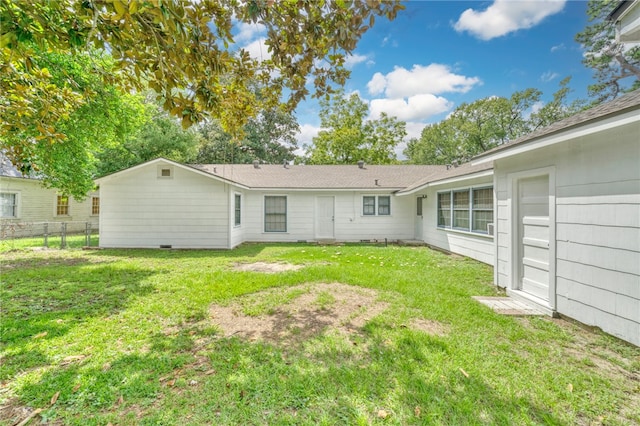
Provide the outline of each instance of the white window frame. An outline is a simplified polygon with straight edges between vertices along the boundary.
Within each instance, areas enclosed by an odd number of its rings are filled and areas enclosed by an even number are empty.
[[[263,229],[265,233],[287,233],[288,227],[288,196],[284,195],[277,195],[265,195],[263,201],[263,218],[264,220],[263,225]],[[278,230],[267,229],[267,214],[280,215],[284,215],[284,229],[282,230],[278,229]],[[272,213],[267,213],[267,198],[284,198],[284,213],[278,213],[280,212]]]
[[[234,193],[234,227],[240,227],[242,223],[242,194],[238,192]]]
[[[16,219],[20,217],[20,192],[14,191],[2,191],[1,194],[6,194],[15,196],[14,197],[13,212],[13,216],[4,216],[0,215],[0,218],[5,219]]]
[[[477,191],[487,189],[491,190],[493,200],[493,185],[483,185],[474,187],[456,188],[444,191],[438,191],[436,197],[436,228],[449,230],[466,232],[483,235],[490,235],[488,229],[484,230],[473,230],[474,213],[479,212],[492,212],[492,220],[486,224],[493,224],[495,220],[495,213],[493,203],[491,209],[485,208],[473,209],[474,197]],[[447,193],[449,196],[449,225],[444,225],[439,223],[442,209],[440,207],[440,198],[442,194],[446,198]],[[468,204],[466,209],[455,208],[454,203],[454,193],[468,193]],[[468,214],[468,227],[454,226],[455,211],[466,211]]]
[[[57,217],[67,217],[71,216],[71,196],[56,194],[54,204],[54,215]],[[65,213],[59,213],[59,198],[61,197],[66,197],[67,199],[66,210],[68,211]]]
[[[361,215],[364,217],[391,216],[391,204],[392,204],[390,195],[362,195],[362,206]],[[380,198],[388,198],[388,213],[380,213]],[[365,199],[373,199],[373,213],[367,213],[367,210],[365,210]],[[371,207],[371,205],[366,205],[366,207]]]

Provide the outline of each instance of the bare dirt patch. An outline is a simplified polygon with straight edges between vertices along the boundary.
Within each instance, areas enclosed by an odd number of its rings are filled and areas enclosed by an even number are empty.
[[[388,308],[388,303],[380,300],[376,291],[337,283],[320,283],[268,290],[242,298],[228,306],[213,305],[210,309],[210,320],[221,329],[225,336],[236,336],[253,341],[263,341],[288,346],[293,345],[317,335],[329,329],[348,334],[359,333],[365,324]]]
[[[415,318],[410,321],[409,328],[421,331],[431,335],[441,336],[445,336],[449,331],[447,326],[437,321],[419,318]]]
[[[257,262],[252,263],[236,263],[233,268],[234,270],[239,271],[247,271],[269,273],[275,273],[289,271],[295,271],[300,269],[304,267],[304,265],[297,265],[286,263],[275,263]]]

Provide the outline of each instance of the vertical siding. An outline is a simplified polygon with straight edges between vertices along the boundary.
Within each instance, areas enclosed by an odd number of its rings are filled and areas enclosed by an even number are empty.
[[[15,224],[16,236],[33,233],[37,234],[41,232],[43,225],[28,225],[29,223],[54,222],[91,222],[93,229],[98,229],[99,215],[91,215],[91,196],[98,196],[97,192],[90,193],[84,200],[79,201],[70,196],[69,209],[69,214],[62,216],[56,215],[56,205],[58,192],[54,189],[44,188],[39,181],[34,179],[3,177],[0,180],[0,192],[14,192],[18,194],[18,217],[10,219],[1,219],[2,225]],[[85,227],[84,223],[74,223],[69,225],[69,232],[84,231]]]
[[[174,248],[228,248],[229,226],[229,199],[227,186],[220,182],[179,167],[174,167],[174,176],[170,179],[158,178],[157,163],[153,163],[119,176],[115,176],[102,182],[101,186],[100,243],[101,247],[146,247],[157,248],[163,245],[170,245]]]
[[[488,235],[472,233],[440,228],[437,225],[437,193],[441,191],[447,191],[453,189],[460,189],[474,187],[484,187],[493,185],[492,176],[480,178],[473,178],[431,188],[426,191],[427,198],[423,202],[423,238],[425,243],[459,254],[493,265],[495,248],[494,237]]]
[[[600,327],[605,331],[640,346],[640,144],[638,140],[640,126],[637,122],[626,126],[507,159],[497,161],[496,168],[497,194],[499,209],[497,221],[498,231],[497,285],[512,288],[516,285],[511,276],[510,253],[510,239],[500,237],[509,233],[511,216],[507,191],[509,173],[518,172],[539,167],[556,166],[556,308],[558,312],[589,325]]]

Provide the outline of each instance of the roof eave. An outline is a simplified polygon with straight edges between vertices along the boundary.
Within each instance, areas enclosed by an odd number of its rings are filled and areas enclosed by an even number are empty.
[[[608,130],[615,127],[640,121],[640,116],[637,109],[631,109],[623,113],[611,115],[585,122],[575,124],[575,125],[525,141],[511,145],[505,145],[491,152],[480,154],[471,160],[471,165],[476,165],[509,157],[546,147],[552,145],[569,141],[581,137]]]

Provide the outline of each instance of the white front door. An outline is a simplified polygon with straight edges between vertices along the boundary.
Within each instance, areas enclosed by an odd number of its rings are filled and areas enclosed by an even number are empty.
[[[421,241],[424,239],[423,232],[423,197],[419,195],[416,199],[416,205],[415,228],[415,239]]]
[[[549,298],[549,263],[550,259],[549,244],[549,177],[545,175],[531,178],[520,179],[518,183],[518,243],[519,280],[520,290],[525,293],[548,302]]]
[[[316,199],[316,239],[332,239],[335,237],[334,232],[334,197],[330,196],[318,196]]]

